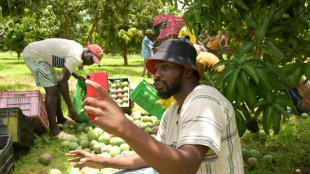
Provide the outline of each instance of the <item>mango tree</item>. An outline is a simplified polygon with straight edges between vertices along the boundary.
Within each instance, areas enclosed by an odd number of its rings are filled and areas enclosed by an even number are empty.
[[[306,0],[262,0],[258,1],[236,0],[195,0],[189,1],[185,0],[183,4],[185,12],[183,17],[189,27],[193,29],[198,37],[200,27],[206,32],[212,35],[224,30],[228,30],[231,38],[230,45],[230,51],[227,55],[227,59],[217,64],[214,68],[224,64],[227,67],[220,73],[212,75],[205,73],[206,79],[203,83],[210,84],[219,89],[231,102],[235,107],[239,135],[242,136],[246,130],[245,120],[249,122],[253,116],[256,119],[261,119],[264,131],[269,135],[271,127],[275,134],[279,132],[281,120],[284,117],[288,118],[287,107],[296,109],[287,96],[281,92],[285,89],[298,86],[299,80],[303,73],[310,80],[310,62],[306,61],[310,54],[310,37],[309,33],[310,23],[310,3]],[[177,5],[177,0],[167,0],[167,2]],[[294,77],[295,80],[291,81],[287,80],[289,75]]]
[[[152,27],[153,16],[154,17],[158,15],[158,9],[163,8],[163,4],[158,0],[147,1],[145,0],[133,0],[131,1],[127,0],[123,0],[112,3],[105,3],[105,16],[99,24],[97,31],[98,32],[97,39],[102,41],[103,45],[105,48],[105,52],[115,53],[115,52],[119,51],[122,56],[124,60],[124,66],[128,65],[128,61],[127,56],[128,52],[140,53],[142,40],[142,36],[141,32],[147,29]]]
[[[29,9],[25,9],[23,15],[24,17],[19,18],[14,21],[14,27],[8,31],[7,35],[4,40],[4,44],[7,48],[9,50],[17,52],[18,58],[19,58],[25,46],[31,42],[46,38],[54,37],[58,32],[59,29],[57,25],[57,22],[53,13],[49,12],[49,5],[47,8],[43,8],[37,13],[31,13]]]

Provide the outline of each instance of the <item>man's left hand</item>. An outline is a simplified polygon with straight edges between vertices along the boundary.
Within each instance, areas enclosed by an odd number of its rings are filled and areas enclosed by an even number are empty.
[[[75,120],[73,121],[78,121],[78,114],[75,109],[74,107],[69,107],[68,110],[70,114],[71,119]]]

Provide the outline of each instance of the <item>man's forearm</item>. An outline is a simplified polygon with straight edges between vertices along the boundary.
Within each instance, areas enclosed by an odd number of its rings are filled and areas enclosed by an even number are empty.
[[[138,155],[136,154],[132,154],[134,155],[123,156],[110,158],[106,158],[103,163],[103,166],[112,168],[123,169],[135,169],[139,168],[148,167],[147,163]]]
[[[68,82],[61,82],[58,84],[60,92],[64,100],[68,107],[72,107],[73,106],[72,103],[69,92],[69,89]]]

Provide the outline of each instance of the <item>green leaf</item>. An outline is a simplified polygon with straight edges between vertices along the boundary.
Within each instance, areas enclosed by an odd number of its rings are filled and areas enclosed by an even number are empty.
[[[295,105],[293,105],[291,101],[290,101],[288,97],[283,98],[279,98],[279,96],[275,101],[275,103],[279,103],[279,104],[287,106],[293,110],[296,111],[296,109]]]
[[[286,55],[280,50],[282,49],[279,49],[275,42],[274,42],[270,39],[265,39],[265,43],[264,41],[263,46],[264,46],[269,49],[269,51],[276,55],[277,56],[282,58],[286,58]]]
[[[245,122],[241,114],[237,111],[235,113],[236,120],[238,131],[239,137],[242,137],[246,130],[246,127]]]
[[[227,67],[221,72],[220,73],[220,79],[219,80],[223,82],[226,81],[227,77],[229,77],[234,69],[237,69],[232,67],[231,67]]]
[[[284,108],[281,104],[277,103],[273,103],[273,107],[276,108],[274,109],[281,113],[285,116],[287,116],[288,118],[289,115],[285,106]]]
[[[262,106],[256,109],[254,117],[257,119],[261,112],[265,110],[266,106],[264,106],[266,105]]]
[[[246,20],[245,20],[248,25],[256,29],[258,25],[257,21],[256,21],[252,18],[251,17],[247,17]]]
[[[205,79],[207,80],[211,80],[211,73],[209,71],[205,71],[203,74]]]
[[[272,120],[273,126],[274,134],[278,134],[278,133],[280,129],[281,115],[281,113],[277,111],[274,111],[272,116]]]
[[[235,61],[237,60],[225,60],[221,61],[217,63],[212,67],[211,71],[213,71],[218,67],[222,65],[233,63],[237,62]]]
[[[240,74],[240,75],[245,86],[249,86],[249,81],[248,77],[243,69],[242,71],[241,69]]]
[[[241,107],[241,110],[246,119],[246,120],[250,121],[251,120],[251,116],[249,111],[247,107],[246,108],[245,104],[243,104],[239,107]]]
[[[201,23],[200,14],[200,13],[196,8],[193,12],[195,21],[197,23]],[[196,31],[196,33],[197,33],[197,32]]]
[[[307,77],[305,78],[310,79],[310,62],[306,62],[308,63],[304,63],[302,66],[302,68],[303,74]]]
[[[273,88],[272,86],[267,79],[269,79],[269,74],[264,70],[260,68],[255,69],[257,70],[257,73],[259,77],[260,83],[265,87],[270,90],[274,89]]]
[[[226,91],[226,95],[227,99],[231,101],[232,102],[236,93],[236,85],[237,79],[239,75],[239,73],[241,69],[239,66],[238,68],[233,71],[231,75],[231,77],[228,84]]]
[[[296,67],[294,75],[295,77],[296,83],[299,84],[299,81],[302,75],[302,67],[301,66],[297,66],[297,69]]]
[[[267,32],[268,34],[281,33],[287,30],[287,26],[283,26],[279,24],[275,23],[273,27],[271,29],[267,30]]]
[[[280,70],[285,74],[292,74],[296,71],[294,70],[299,66],[296,64],[287,64],[280,68]]]
[[[247,103],[247,104],[252,111],[254,108],[254,106],[257,102],[256,94],[256,90],[254,89],[252,85],[250,85],[248,86],[247,95],[245,96]]]
[[[259,83],[259,77],[255,67],[250,63],[248,62],[242,65],[242,69],[246,71],[254,80],[258,85]]]
[[[259,48],[260,48],[263,40],[265,36],[266,30],[268,26],[269,22],[268,16],[265,15],[262,20],[262,21],[259,25],[257,31],[256,29],[255,38],[255,45]]]
[[[244,4],[243,0],[234,0],[235,4],[245,10],[249,10],[249,9],[245,3]]]
[[[254,42],[253,41],[250,41],[243,43],[241,47],[236,51],[235,56],[238,57],[242,56],[243,55],[253,49],[254,45]]]
[[[273,107],[270,105],[269,105],[265,108],[267,109],[263,111],[263,116],[262,120],[263,128],[265,132],[265,133],[269,135],[269,131],[271,124],[272,115],[273,111]]]
[[[243,82],[241,78],[238,78],[237,81],[236,85],[237,85],[238,96],[242,101],[244,99],[245,95],[245,87]]]
[[[263,99],[263,100],[258,101],[254,106],[254,108],[259,107],[261,107],[270,103],[269,101]]]
[[[266,62],[265,64],[269,71],[270,71],[278,76],[282,79],[285,80],[286,78],[285,74],[279,69],[280,68],[270,63]]]
[[[246,63],[246,61],[250,58],[255,56],[255,54],[253,53],[247,53],[249,54],[244,54],[241,58],[240,56],[238,63],[239,61],[239,65],[244,65],[242,64]]]

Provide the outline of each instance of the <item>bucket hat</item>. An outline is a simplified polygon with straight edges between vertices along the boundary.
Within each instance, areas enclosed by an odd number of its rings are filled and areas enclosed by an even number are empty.
[[[162,61],[166,61],[172,63],[189,67],[196,71],[200,79],[201,76],[196,66],[196,54],[197,56],[196,50],[193,45],[193,44],[187,41],[178,39],[171,39],[164,41],[160,46],[156,53],[150,58],[147,60],[146,65],[147,69],[153,74],[155,74],[154,66],[154,62],[159,60]]]
[[[99,45],[95,44],[88,44],[85,40],[84,42],[94,55],[93,57],[93,61],[99,65],[100,67],[100,62],[103,56],[103,51],[101,47]]]

